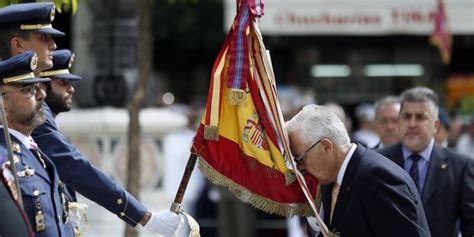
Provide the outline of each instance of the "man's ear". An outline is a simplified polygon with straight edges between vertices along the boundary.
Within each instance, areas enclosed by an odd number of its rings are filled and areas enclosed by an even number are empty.
[[[321,143],[322,146],[325,152],[326,153],[330,154],[331,153],[333,149],[333,145],[332,141],[326,138],[322,138],[320,143]]]
[[[23,44],[25,43],[25,40],[19,37],[13,37],[10,42],[10,46],[13,57],[14,56],[18,54],[22,53],[26,51]]]
[[[438,119],[434,121],[434,126],[435,130],[433,131],[436,133],[440,127],[441,125],[441,123],[439,119]]]

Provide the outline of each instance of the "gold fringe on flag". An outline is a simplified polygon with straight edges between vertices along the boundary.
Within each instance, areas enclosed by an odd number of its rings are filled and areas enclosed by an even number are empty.
[[[231,89],[228,93],[229,97],[229,101],[228,99],[230,105],[245,105],[246,101],[246,95],[244,90],[235,89]]]
[[[217,141],[218,139],[218,127],[216,126],[205,126],[204,129],[204,139],[206,140],[210,140]]]
[[[221,174],[215,170],[203,159],[199,157],[199,168],[204,176],[205,176],[214,184],[222,186],[226,188],[231,191],[234,195],[242,201],[250,204],[256,208],[268,213],[272,214],[276,214],[289,217],[294,216],[309,216],[314,215],[312,210],[309,204],[296,204],[290,205],[287,203],[279,203],[267,198],[257,195],[253,193],[249,190]]]

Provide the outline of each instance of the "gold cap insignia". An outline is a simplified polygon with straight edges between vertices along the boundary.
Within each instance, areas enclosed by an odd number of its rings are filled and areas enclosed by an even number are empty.
[[[76,54],[72,53],[68,63],[68,69],[70,69],[71,68],[74,61],[75,55]]]
[[[52,22],[54,20],[55,16],[55,7],[53,4],[53,8],[51,10],[49,17],[50,22]]]
[[[30,64],[30,68],[33,72],[36,68],[38,63],[38,57],[35,53],[31,58]]]

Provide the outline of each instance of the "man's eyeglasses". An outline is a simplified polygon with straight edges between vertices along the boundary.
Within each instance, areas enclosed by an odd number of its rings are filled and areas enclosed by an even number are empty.
[[[17,92],[21,92],[21,93],[30,97],[36,95],[37,90],[41,88],[40,87],[39,83],[35,83],[33,84],[16,89],[11,90],[3,92],[2,91],[2,96],[4,96],[10,93]]]
[[[302,165],[305,159],[307,158],[307,154],[319,143],[320,143],[321,139],[317,141],[313,144],[305,151],[300,155],[294,159],[295,161],[298,165]]]

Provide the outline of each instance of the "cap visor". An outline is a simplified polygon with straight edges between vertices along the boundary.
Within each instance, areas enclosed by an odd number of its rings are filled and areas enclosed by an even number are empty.
[[[36,83],[47,82],[51,80],[50,78],[38,78],[34,77],[36,78],[31,78],[20,80],[13,82],[10,83],[12,84],[29,84]]]
[[[36,32],[47,34],[48,34],[54,37],[58,37],[63,36],[66,34],[56,29],[52,28],[47,28],[49,29],[44,29],[36,30]]]
[[[60,74],[56,75],[52,75],[48,77],[57,79],[73,81],[79,80],[82,80],[82,77],[79,76],[74,74]]]

